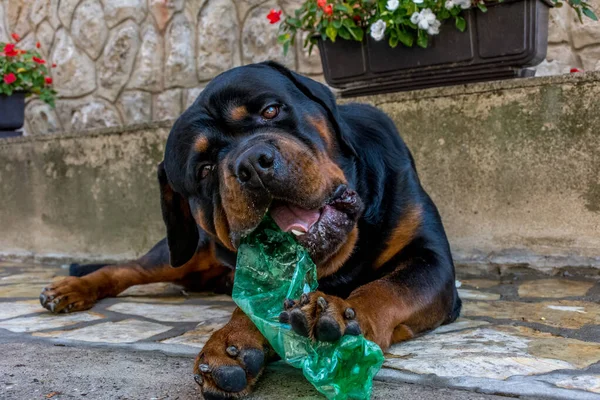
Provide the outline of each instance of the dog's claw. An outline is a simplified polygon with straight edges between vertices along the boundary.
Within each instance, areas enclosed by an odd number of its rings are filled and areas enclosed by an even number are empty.
[[[211,371],[211,369],[209,365],[207,364],[200,364],[199,366],[199,370],[203,373],[210,373]]]
[[[325,310],[327,306],[327,302],[324,297],[319,296],[317,300],[317,304],[322,311],[324,311]]]
[[[237,347],[235,346],[228,346],[226,350],[227,354],[232,357],[236,357],[239,355],[239,351]]]
[[[345,310],[344,315],[346,319],[351,320],[355,319],[356,315],[354,309],[353,309],[349,307]]]
[[[310,301],[310,297],[307,293],[303,293],[301,297],[301,305],[305,305],[309,303]]]
[[[284,302],[284,309],[287,310],[291,309],[295,305],[295,301],[290,299],[286,299]]]

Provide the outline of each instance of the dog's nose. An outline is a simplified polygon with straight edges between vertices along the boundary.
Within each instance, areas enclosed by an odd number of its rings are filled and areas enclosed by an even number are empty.
[[[248,149],[239,156],[236,165],[236,173],[239,180],[244,186],[251,188],[258,188],[262,187],[266,184],[273,178],[276,158],[275,150],[270,146],[262,144],[258,144]]]

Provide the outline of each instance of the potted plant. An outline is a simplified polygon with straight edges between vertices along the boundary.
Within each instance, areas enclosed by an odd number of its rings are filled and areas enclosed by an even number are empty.
[[[24,120],[25,97],[35,95],[53,107],[56,93],[52,88],[52,79],[49,75],[47,63],[37,51],[29,51],[17,48],[17,43],[0,43],[0,136],[15,136],[20,134],[15,132],[23,126]],[[12,33],[12,38],[18,43],[19,35]],[[35,48],[41,48],[39,41]]]
[[[548,29],[548,12],[550,7],[564,5],[560,0],[515,0],[497,1],[475,0],[308,0],[282,21],[278,38],[285,52],[296,42],[299,33],[307,33],[303,46],[311,50],[315,44],[319,47],[325,78],[330,86],[340,89],[342,96],[359,95],[523,76],[529,73],[525,68],[539,64],[546,56]],[[581,18],[585,16],[598,20],[586,0],[567,0]],[[272,23],[279,23],[281,12],[272,9],[268,17]]]

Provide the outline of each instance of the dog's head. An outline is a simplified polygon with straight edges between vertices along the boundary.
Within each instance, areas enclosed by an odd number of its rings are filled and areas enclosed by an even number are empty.
[[[163,166],[159,168],[163,208],[172,265],[179,266],[191,259],[198,245],[198,226],[221,245],[233,251],[237,248],[240,238],[254,229],[268,211],[282,230],[295,234],[299,242],[307,248],[316,264],[334,271],[350,254],[357,238],[356,224],[362,210],[362,202],[354,189],[352,179],[355,150],[348,136],[348,128],[338,114],[334,96],[324,85],[292,72],[277,64],[265,63],[236,68],[218,76],[206,87],[192,106],[176,121],[168,138]]]

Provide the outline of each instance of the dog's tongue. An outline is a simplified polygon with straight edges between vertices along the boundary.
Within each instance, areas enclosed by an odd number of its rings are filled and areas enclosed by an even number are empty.
[[[278,204],[270,209],[271,216],[283,232],[289,232],[293,230],[300,232],[308,232],[313,225],[317,222],[321,214],[319,210],[308,210],[289,204]]]

